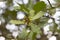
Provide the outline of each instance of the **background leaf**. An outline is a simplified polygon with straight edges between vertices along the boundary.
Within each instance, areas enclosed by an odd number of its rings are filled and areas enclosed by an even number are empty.
[[[46,5],[43,1],[39,1],[41,2],[37,2],[34,6],[33,9],[37,12],[41,11],[45,9],[46,9]]]

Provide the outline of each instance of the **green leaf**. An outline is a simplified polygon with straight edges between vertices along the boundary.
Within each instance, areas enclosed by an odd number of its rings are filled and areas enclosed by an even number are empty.
[[[13,11],[15,10],[11,11],[7,9],[6,9],[4,14],[3,15],[4,19],[5,17],[6,22],[7,22],[12,19],[16,19],[17,11]]]
[[[7,5],[8,7],[13,4],[13,0],[5,0],[7,1]]]
[[[60,1],[60,0],[53,0],[56,1],[58,4]]]
[[[36,38],[36,33],[35,33],[31,31],[28,37],[29,39],[30,40],[35,40]]]
[[[57,32],[60,33],[60,29],[57,29]]]
[[[33,0],[29,0],[28,4],[27,5],[27,6],[30,10],[33,9]]]
[[[33,17],[35,15],[35,11],[34,10],[30,10],[29,15],[29,17]]]
[[[43,17],[42,18],[41,16],[39,25],[41,28],[44,27],[46,25],[47,25],[49,18]]]
[[[9,24],[10,23],[15,24],[24,24],[24,21],[16,20],[10,20]]]
[[[20,34],[20,36],[19,37],[23,39],[25,39],[27,36],[28,35],[27,30],[25,27]]]
[[[20,10],[20,6],[14,6],[14,10]]]
[[[40,11],[41,12],[38,12],[35,16],[30,19],[32,20],[34,20],[38,19],[44,15],[44,12]]]
[[[31,27],[31,31],[28,37],[30,40],[35,40],[36,36],[36,35],[40,33],[40,27],[39,27],[35,24],[31,23],[29,24]]]
[[[33,34],[33,32],[31,31],[28,37],[30,40],[32,40]]]
[[[56,32],[57,30],[58,24],[54,23],[53,31]]]
[[[37,12],[41,11],[45,9],[46,9],[46,5],[45,2],[41,1],[39,2],[38,2],[34,5],[33,9]]]
[[[56,9],[53,8],[49,10],[49,12],[52,16],[53,15],[56,13]]]
[[[50,31],[52,31],[54,33],[59,31],[57,28],[58,26],[59,25],[54,22],[53,23],[53,26],[50,26]]]
[[[20,6],[20,10],[28,14],[29,13],[29,9],[23,4],[16,3]]]
[[[32,32],[36,33],[40,33],[40,27],[38,25],[31,23],[30,24]]]

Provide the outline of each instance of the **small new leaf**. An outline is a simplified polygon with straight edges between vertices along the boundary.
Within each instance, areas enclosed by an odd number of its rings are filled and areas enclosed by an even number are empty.
[[[40,11],[41,12],[38,12],[35,16],[30,19],[32,20],[34,20],[38,19],[44,15],[44,12]]]
[[[20,6],[20,10],[28,14],[29,10],[24,4],[22,4],[16,3]]]
[[[24,24],[24,21],[16,20],[10,20],[10,22],[8,23],[15,24]]]
[[[35,14],[34,15],[35,11],[34,10],[30,10],[29,15],[29,17],[33,17]]]

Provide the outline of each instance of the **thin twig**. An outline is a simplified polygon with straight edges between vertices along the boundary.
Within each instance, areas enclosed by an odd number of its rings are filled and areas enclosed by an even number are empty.
[[[49,4],[51,7],[52,9],[52,6],[49,0],[47,0]]]

